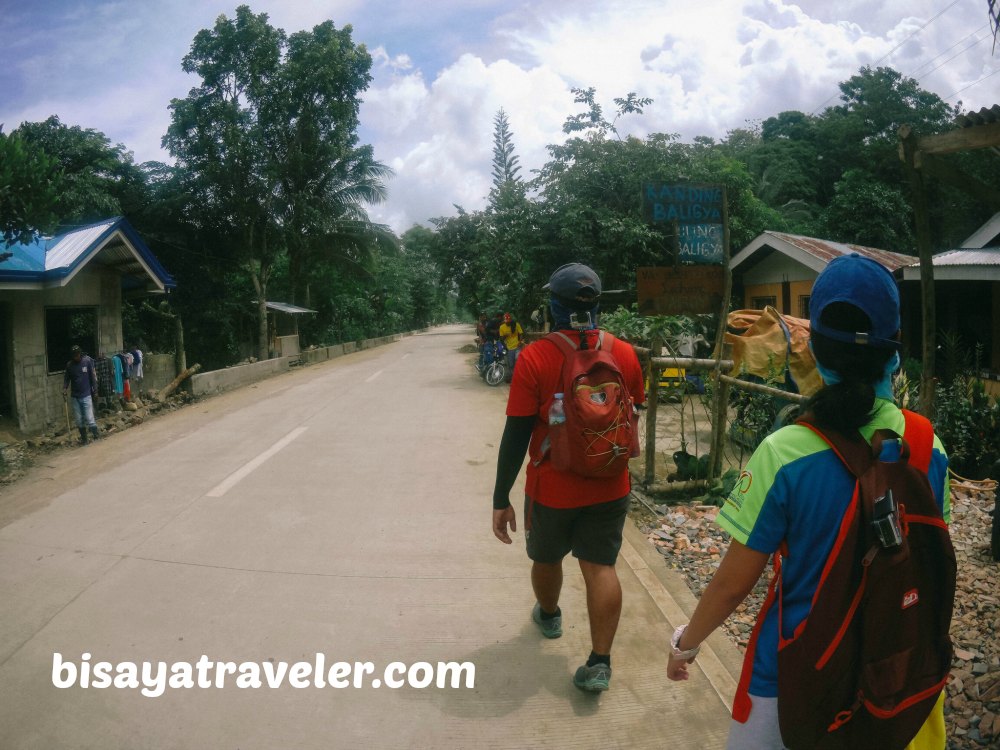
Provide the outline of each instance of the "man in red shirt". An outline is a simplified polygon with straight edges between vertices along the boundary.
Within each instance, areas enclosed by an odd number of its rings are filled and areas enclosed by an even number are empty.
[[[545,452],[549,430],[548,413],[556,392],[561,391],[563,354],[553,342],[542,339],[523,349],[515,369],[506,411],[507,419],[499,451],[496,483],[493,498],[493,533],[501,542],[512,544],[508,531],[516,531],[516,515],[508,497],[527,452],[532,458],[527,467],[524,524],[528,556],[533,562],[531,579],[536,601],[531,617],[545,637],[556,638],[562,634],[559,598],[563,579],[562,560],[568,552],[577,558],[584,578],[593,650],[586,663],[575,672],[573,683],[582,690],[596,692],[608,689],[611,672],[610,653],[621,610],[621,588],[615,569],[629,502],[630,480],[626,467],[618,476],[593,478],[556,470]],[[565,331],[574,341],[593,349],[600,335],[596,325],[602,284],[596,272],[584,265],[575,262],[556,269],[545,288],[549,290],[553,329]],[[631,345],[615,340],[611,351],[636,405],[645,401],[642,369]]]

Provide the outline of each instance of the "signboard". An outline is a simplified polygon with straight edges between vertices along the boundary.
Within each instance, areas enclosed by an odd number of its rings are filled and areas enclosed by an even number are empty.
[[[716,265],[702,266],[648,267],[639,268],[637,283],[638,311],[640,315],[718,314],[722,307],[726,268]]]
[[[723,189],[722,185],[669,184],[650,182],[643,185],[643,206],[646,219],[654,223],[667,223],[678,222],[682,224],[722,224],[723,204]]]
[[[680,224],[678,244],[680,262],[688,262],[702,264],[723,264],[725,260],[723,241],[723,229],[722,224]]]

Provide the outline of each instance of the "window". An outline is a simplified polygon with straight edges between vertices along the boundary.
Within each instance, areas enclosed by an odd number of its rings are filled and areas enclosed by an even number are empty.
[[[763,297],[752,297],[752,309],[763,310],[766,306],[776,307],[776,296],[765,296]]]
[[[47,369],[50,374],[62,372],[66,363],[70,358],[70,349],[75,344],[80,346],[86,354],[96,358],[98,341],[98,307],[54,307],[45,309],[45,317]]]
[[[799,317],[803,319],[809,319],[810,315],[809,305],[810,301],[810,295],[801,295],[799,298]]]

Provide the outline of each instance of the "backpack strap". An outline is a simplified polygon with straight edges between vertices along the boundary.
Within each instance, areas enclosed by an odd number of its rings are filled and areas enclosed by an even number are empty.
[[[826,442],[853,475],[857,478],[862,476],[874,462],[873,447],[857,432],[853,438],[849,438],[843,434],[835,431],[822,429],[806,418],[800,418],[796,423],[808,428]]]
[[[775,602],[778,596],[777,589],[779,584],[781,569],[781,556],[778,552],[772,558],[774,573],[768,586],[767,593],[749,638],[745,653],[740,677],[733,702],[732,715],[733,719],[740,723],[746,723],[749,718],[752,708],[752,700],[749,694],[749,688],[752,677],[756,648],[762,625],[771,607]]]
[[[544,340],[548,340],[560,349],[564,356],[567,357],[574,352],[578,350],[577,344],[567,335],[561,331],[553,331],[546,336]],[[603,349],[606,341],[610,347],[616,338],[611,334],[601,330],[599,332],[595,346],[595,350]]]
[[[904,437],[910,448],[910,464],[919,469],[926,475],[928,472],[933,450],[933,428],[930,421],[925,417],[912,411],[903,409],[902,411],[905,421]]]

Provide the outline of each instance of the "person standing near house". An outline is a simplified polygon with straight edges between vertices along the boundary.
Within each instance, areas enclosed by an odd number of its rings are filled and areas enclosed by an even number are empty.
[[[611,674],[611,649],[620,616],[623,593],[614,568],[622,542],[622,534],[629,503],[630,482],[627,466],[610,476],[594,477],[556,469],[548,453],[550,427],[559,411],[549,412],[563,389],[564,350],[552,340],[540,340],[526,347],[519,358],[508,397],[507,418],[499,452],[493,503],[492,533],[503,543],[512,544],[508,531],[516,531],[516,514],[508,498],[530,446],[523,520],[528,557],[533,561],[531,580],[536,600],[531,616],[545,638],[556,638],[562,635],[559,601],[563,579],[562,561],[568,552],[578,559],[586,587],[592,651],[585,664],[576,669],[573,685],[587,692],[607,691]],[[601,280],[593,269],[575,262],[556,269],[544,289],[549,290],[554,329],[581,347],[609,350],[635,405],[645,401],[642,370],[632,347],[596,329]]]
[[[80,434],[81,444],[88,444],[88,427],[95,440],[100,437],[94,416],[93,401],[98,391],[98,382],[94,361],[82,351],[80,346],[74,344],[71,348],[71,358],[67,363],[64,376],[63,393],[65,398],[68,393],[73,408],[74,418]]]

